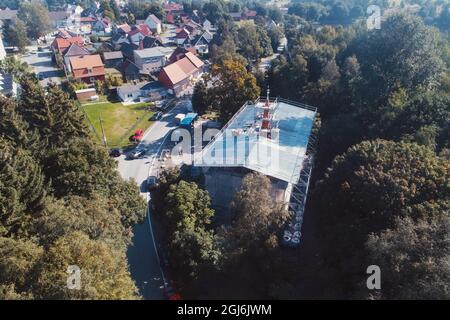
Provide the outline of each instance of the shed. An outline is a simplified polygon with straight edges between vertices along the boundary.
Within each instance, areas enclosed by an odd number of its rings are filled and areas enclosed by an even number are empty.
[[[83,89],[75,91],[77,99],[80,101],[88,101],[93,100],[93,97],[98,97],[95,88],[90,88],[86,89]]]

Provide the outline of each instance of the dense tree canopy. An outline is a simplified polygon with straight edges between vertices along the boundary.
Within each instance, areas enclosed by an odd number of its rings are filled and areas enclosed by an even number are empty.
[[[129,274],[125,252],[126,248],[131,242],[131,227],[142,220],[145,214],[145,205],[134,182],[124,182],[116,170],[116,165],[103,147],[94,142],[85,124],[83,116],[66,94],[56,87],[42,89],[34,77],[20,77],[23,91],[19,99],[0,97],[0,113],[2,120],[0,127],[0,247],[2,259],[0,266],[0,296],[9,299],[47,298],[66,299],[128,299],[137,297],[136,288]],[[67,267],[75,264],[81,268],[82,290],[70,290],[66,287]]]
[[[51,22],[48,10],[42,3],[38,2],[33,2],[22,1],[19,8],[18,12],[17,17],[21,20],[26,24],[28,37],[32,39],[37,39],[42,36],[46,34],[50,31],[51,26]]]
[[[415,144],[376,140],[359,144],[350,148],[346,153],[336,158],[325,176],[314,190],[313,196],[314,212],[318,215],[317,226],[321,241],[321,249],[324,266],[331,266],[338,271],[338,281],[336,287],[348,294],[353,290],[367,255],[363,245],[367,241],[369,234],[376,234],[394,226],[396,218],[405,216],[433,220],[436,216],[448,214],[448,207],[443,206],[429,211],[429,204],[439,201],[448,201],[450,197],[449,178],[449,163],[445,159],[437,157],[431,149]],[[359,285],[365,283],[360,279]]]
[[[259,95],[260,90],[256,83],[255,77],[247,71],[243,63],[235,60],[225,60],[220,64],[216,64],[212,66],[211,74],[213,81],[213,87],[208,89],[204,98],[209,100],[204,102],[197,99],[193,102],[197,103],[193,107],[201,106],[202,109],[206,105],[210,104],[213,109],[219,112],[221,120],[225,122],[246,102],[250,100],[255,100]],[[200,87],[196,87],[197,91],[203,89]]]
[[[26,24],[21,20],[16,17],[14,17],[10,22],[6,23],[3,29],[3,36],[4,40],[12,46],[18,47],[19,52],[23,53],[25,51],[25,47],[30,43],[27,34]]]

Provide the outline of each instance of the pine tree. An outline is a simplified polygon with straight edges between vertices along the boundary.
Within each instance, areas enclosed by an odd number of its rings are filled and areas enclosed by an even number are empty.
[[[44,177],[40,167],[32,157],[29,152],[18,148],[14,148],[10,143],[5,140],[0,138],[0,235],[8,235],[27,234],[30,222],[33,213],[39,210],[46,192],[44,184]]]

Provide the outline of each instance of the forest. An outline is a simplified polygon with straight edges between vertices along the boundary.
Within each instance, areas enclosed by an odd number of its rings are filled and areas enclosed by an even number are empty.
[[[116,170],[116,162],[108,157],[107,150],[96,142],[75,102],[65,93],[55,86],[44,90],[33,75],[22,72],[17,65],[9,64],[9,72],[15,72],[20,80],[22,93],[20,99],[0,97],[0,254],[0,299],[138,299],[139,295],[134,282],[131,278],[125,253],[127,247],[131,242],[133,226],[145,217],[145,203],[141,197],[137,185],[132,181],[123,181]],[[83,271],[83,284],[80,290],[69,290],[67,285],[68,265],[75,265]]]

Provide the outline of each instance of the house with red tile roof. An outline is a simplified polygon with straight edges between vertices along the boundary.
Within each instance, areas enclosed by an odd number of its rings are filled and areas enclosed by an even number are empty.
[[[78,36],[77,35],[76,33],[63,29],[58,29],[58,31],[56,35],[55,34],[55,38],[62,38],[66,39],[74,37]]]
[[[169,92],[177,96],[181,94],[185,90],[194,85],[203,72],[204,63],[191,52],[186,52],[185,57],[163,68],[160,73],[158,79],[163,85],[169,89]]]
[[[75,37],[65,38],[61,38],[59,37],[55,38],[51,45],[52,50],[55,54],[58,53],[60,54],[72,44],[76,44],[79,46],[84,46],[85,43],[84,38],[77,36]]]
[[[196,49],[193,47],[189,47],[187,48],[180,46],[175,49],[175,50],[169,58],[169,63],[173,63],[185,57],[186,53],[190,52],[195,55],[196,55]]]
[[[175,38],[175,42],[179,45],[186,43],[187,40],[189,40],[190,33],[187,29],[183,28],[176,33]]]
[[[166,22],[172,24],[176,23],[175,22],[175,17],[173,13],[168,13],[166,16]]]
[[[152,32],[149,27],[145,24],[138,24],[140,25],[133,26],[128,34],[128,37],[131,42],[137,44],[147,36],[151,36]]]
[[[123,23],[125,24],[117,25],[116,28],[117,33],[128,34],[131,30],[131,25],[130,27],[127,23]]]
[[[172,2],[168,2],[163,5],[163,8],[166,13],[167,14],[171,13],[176,14],[182,13],[184,9],[182,4]]]
[[[93,24],[91,29],[93,34],[100,35],[108,35],[111,33],[112,29],[112,24],[110,20],[105,18],[101,18],[103,19],[99,19],[95,22]]]
[[[97,55],[89,55],[78,57],[74,57],[70,58],[70,63],[72,71],[73,78],[77,80],[82,81],[89,84],[93,83],[98,80],[103,81],[105,80],[105,68],[100,55],[96,54]]]
[[[243,13],[243,17],[246,19],[252,19],[256,18],[257,14],[257,12],[253,10],[249,10]]]
[[[70,58],[75,57],[80,57],[85,55],[89,55],[90,53],[87,49],[74,43],[62,52],[63,62],[64,60],[64,66],[66,70],[66,72],[70,73],[71,71]]]

